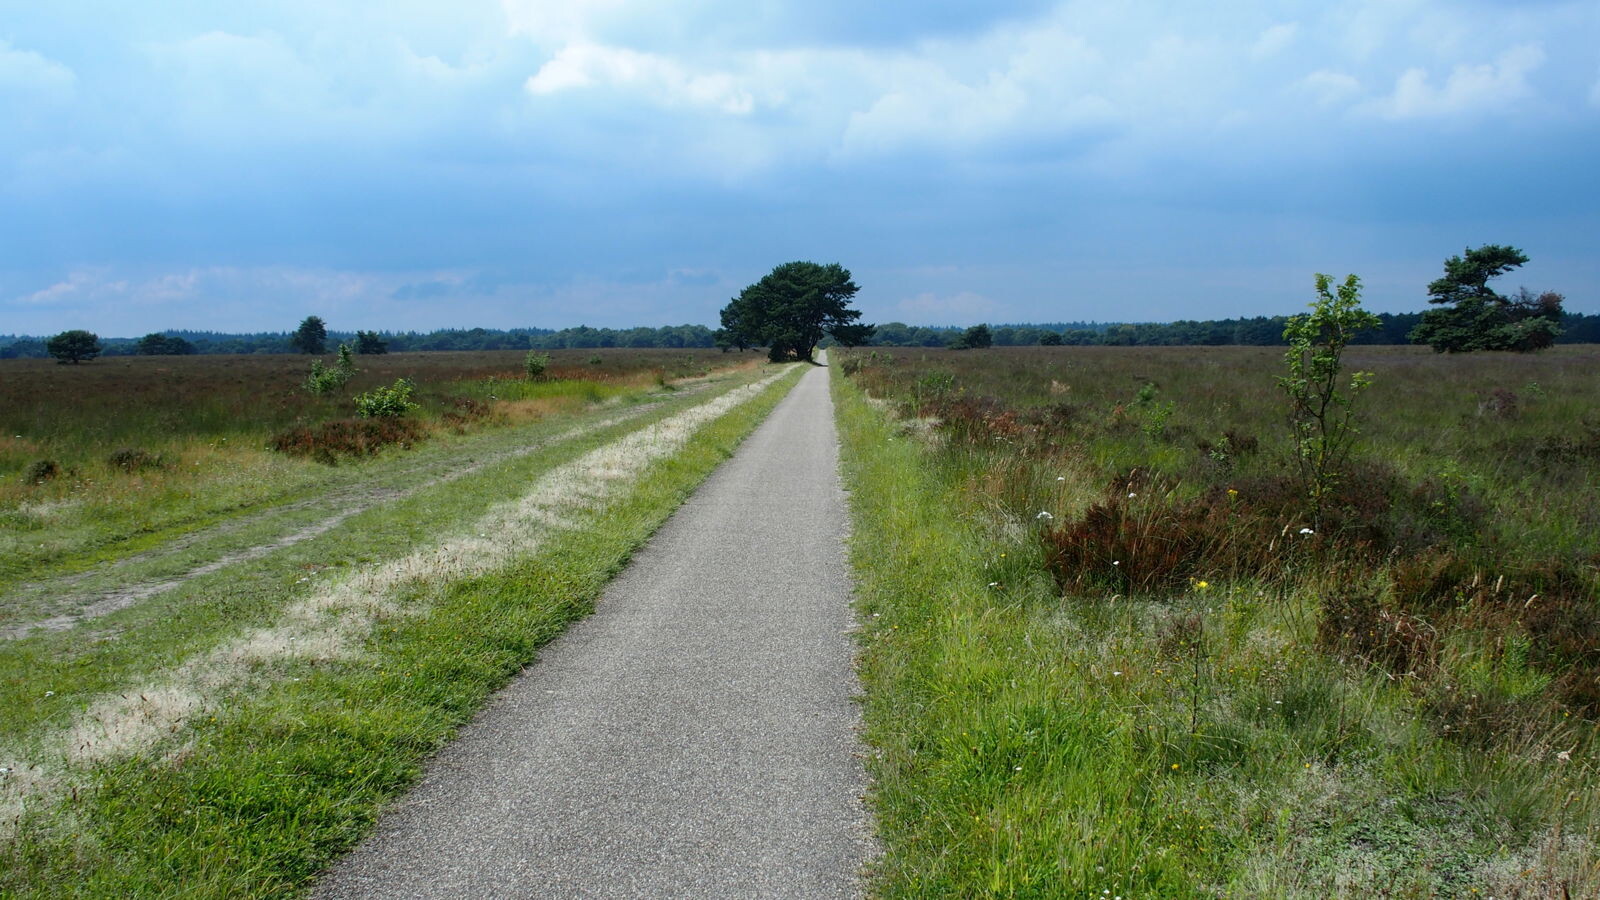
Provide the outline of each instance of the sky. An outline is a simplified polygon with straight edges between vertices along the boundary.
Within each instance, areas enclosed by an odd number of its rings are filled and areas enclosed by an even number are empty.
[[[854,274],[866,320],[938,325],[1062,321],[1162,321],[1296,313],[1312,299],[1314,272],[1361,275],[1373,311],[1419,311],[1445,257],[1487,243],[1514,244],[1532,259],[1499,286],[1562,291],[1569,310],[1600,314],[1600,0],[1349,0],[1208,4],[1115,0],[916,0],[450,0],[158,0],[150,3],[0,0],[0,335],[85,328],[110,337],[161,330],[286,331],[313,313],[337,330],[707,323],[743,287],[785,261],[840,262]]]

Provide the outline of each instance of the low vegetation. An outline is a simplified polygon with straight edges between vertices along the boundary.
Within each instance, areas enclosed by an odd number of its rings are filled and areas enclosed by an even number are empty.
[[[370,355],[323,371],[346,371],[344,387],[319,393],[306,390],[307,364],[303,356],[154,356],[101,359],[90,365],[62,367],[35,360],[0,360],[0,564],[0,587],[61,569],[95,564],[95,547],[114,555],[266,502],[313,493],[348,478],[325,470],[327,465],[480,428],[516,425],[642,394],[676,380],[703,376],[714,367],[755,363],[710,350],[685,351],[552,351],[546,378],[534,384],[523,379],[523,351]],[[398,378],[412,382],[417,409],[399,420],[362,419],[353,397],[392,387]],[[161,466],[127,464],[134,459],[161,459]]]
[[[100,618],[11,637],[0,663],[0,889],[4,896],[162,895],[261,896],[292,893],[369,829],[380,809],[416,779],[422,761],[569,621],[581,615],[630,554],[765,415],[801,373],[796,369],[739,370],[663,391],[648,368],[627,377],[644,383],[631,396],[597,381],[586,402],[553,413],[505,412],[506,427],[468,433],[449,454],[425,445],[415,455],[422,466],[451,465],[440,476],[414,481],[412,459],[382,457],[363,466],[380,498],[307,533],[291,503],[271,526],[304,537],[193,575]],[[527,387],[511,404],[563,397],[559,382],[527,383],[513,364],[475,390],[501,393],[507,384]],[[161,578],[163,560],[132,557],[116,565]],[[170,565],[191,565],[184,541],[163,548]]]
[[[834,350],[856,525],[856,560],[868,622],[863,668],[885,856],[877,880],[885,896],[973,896],[1574,897],[1600,894],[1595,729],[1600,710],[1600,419],[1595,347],[1568,347],[1533,355],[1436,356],[1423,349],[1344,347],[1342,375],[1372,373],[1351,426],[1360,433],[1336,476],[1321,483],[1321,511],[1307,502],[1280,351],[1248,348],[1016,348],[976,352]]]

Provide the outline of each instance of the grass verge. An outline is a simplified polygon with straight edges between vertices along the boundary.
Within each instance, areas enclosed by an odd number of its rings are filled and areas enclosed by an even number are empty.
[[[1559,728],[1506,746],[1476,748],[1438,737],[1418,712],[1417,699],[1378,672],[1351,670],[1315,650],[1315,599],[1243,582],[1216,587],[1201,581],[1161,602],[1111,596],[1063,598],[1047,571],[1036,532],[999,522],[962,492],[976,475],[915,436],[916,422],[895,423],[842,376],[834,384],[853,519],[852,558],[863,620],[861,667],[874,809],[884,853],[875,869],[873,891],[884,897],[1593,897],[1600,884],[1595,849],[1592,751]]]
[[[643,542],[764,417],[801,375],[798,367],[756,397],[700,428],[680,451],[654,463],[599,516],[553,532],[536,553],[490,572],[446,583],[419,581],[410,588],[426,598],[393,598],[424,613],[387,617],[356,655],[289,663],[269,681],[252,684],[148,753],[96,765],[85,786],[62,805],[30,813],[0,851],[0,892],[12,896],[262,896],[292,893],[305,886],[320,868],[368,830],[383,806],[417,778],[423,760],[570,621],[586,613],[602,588]]]

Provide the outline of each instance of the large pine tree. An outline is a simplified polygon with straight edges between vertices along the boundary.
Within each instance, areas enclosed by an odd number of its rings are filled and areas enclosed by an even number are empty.
[[[860,288],[851,280],[850,272],[836,263],[824,265],[803,261],[780,264],[758,282],[747,287],[722,310],[720,340],[736,347],[767,346],[771,360],[810,360],[815,346],[828,334],[845,347],[865,343],[871,336],[875,326],[857,323],[862,314],[848,305]]]

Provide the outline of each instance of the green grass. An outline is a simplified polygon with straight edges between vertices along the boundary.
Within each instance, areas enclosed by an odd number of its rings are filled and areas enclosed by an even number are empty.
[[[407,605],[426,612],[389,617],[355,657],[283,665],[149,754],[94,766],[72,801],[30,817],[0,855],[0,893],[21,896],[179,895],[190,896],[263,896],[293,892],[370,827],[381,807],[417,778],[422,761],[571,619],[586,613],[603,585],[696,486],[773,407],[799,376],[798,370],[698,431],[683,450],[650,466],[629,492],[570,530],[555,531],[539,551],[495,572],[450,583],[424,583]],[[375,530],[400,547],[458,519],[470,520],[499,485],[500,496],[516,495],[529,477],[606,440],[605,432],[550,454],[520,459],[456,484],[451,491],[478,484],[485,493],[457,501],[438,496],[413,501],[429,516],[424,526],[401,510],[380,511],[334,542],[296,552],[358,562],[364,535]],[[149,616],[106,649],[138,664],[190,655],[225,635],[238,612],[221,600],[192,636],[159,624],[160,610],[127,611],[130,617]],[[249,591],[244,601],[262,605],[242,619],[264,618],[297,590],[282,584],[277,594]],[[90,650],[79,659],[88,679],[116,680],[115,668]],[[42,684],[20,669],[34,695]],[[36,726],[58,721],[42,714]]]
[[[609,351],[556,353],[548,381],[528,382],[520,378],[520,352],[401,354],[358,358],[359,373],[341,395],[314,397],[302,387],[309,360],[294,356],[152,357],[117,358],[74,367],[33,360],[0,360],[0,592],[25,582],[83,570],[265,507],[306,500],[367,482],[373,471],[428,469],[464,453],[485,452],[507,442],[482,433],[575,414],[597,403],[637,403],[679,378],[704,376],[713,366],[740,363],[714,351]],[[333,466],[265,450],[269,439],[285,430],[352,415],[349,396],[401,377],[418,382],[422,427],[433,435],[397,462]],[[162,461],[160,466],[129,473],[109,464],[110,455],[122,448],[140,449]],[[57,461],[63,474],[40,485],[23,478],[26,468],[43,458]]]
[[[1112,433],[1113,444],[1061,444],[1035,457],[993,406],[985,435],[1013,438],[979,447],[868,402],[853,380],[835,377],[853,519],[852,555],[865,625],[861,661],[874,809],[884,853],[874,873],[874,891],[885,897],[1371,897],[1586,897],[1599,891],[1592,727],[1556,717],[1482,746],[1444,734],[1414,681],[1339,659],[1318,644],[1319,599],[1345,578],[1307,555],[1287,577],[1192,582],[1155,595],[1062,590],[1048,571],[1039,503],[1069,518],[1102,490],[1097,464],[1119,467],[1141,446],[1181,455],[1137,428]],[[899,399],[935,367],[966,364],[935,354],[867,379]],[[1012,372],[991,381],[1057,398],[1044,380],[1016,377],[1016,359],[971,356],[975,369]],[[1169,385],[1186,375],[1155,367],[1163,357],[1128,354],[1113,366]],[[1483,680],[1517,681],[1504,654],[1483,665]],[[1079,357],[1073,384],[1098,385],[1094,368]],[[1213,413],[1224,422],[1234,401],[1223,383]],[[842,372],[867,353],[840,354]],[[1216,350],[1219,368],[1239,360]]]

